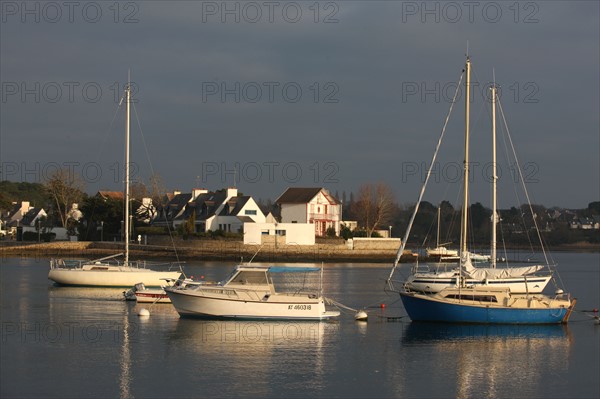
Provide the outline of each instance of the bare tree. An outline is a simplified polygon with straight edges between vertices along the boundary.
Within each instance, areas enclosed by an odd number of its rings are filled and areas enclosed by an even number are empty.
[[[379,227],[387,223],[391,220],[395,208],[393,192],[389,186],[383,183],[374,184],[365,184],[359,187],[358,197],[355,203],[355,207],[354,212],[357,216],[360,224],[365,227],[368,237],[371,237],[373,232]]]
[[[165,185],[160,175],[156,174],[151,175],[149,179],[149,190],[150,198],[152,198],[153,204],[157,207],[164,205],[165,195],[167,190]]]
[[[57,207],[57,212],[60,218],[62,226],[66,228],[69,217],[69,213],[73,203],[79,202],[83,198],[85,186],[85,183],[82,178],[71,170],[66,168],[63,168],[56,171],[47,179],[44,185],[49,194],[52,196]]]

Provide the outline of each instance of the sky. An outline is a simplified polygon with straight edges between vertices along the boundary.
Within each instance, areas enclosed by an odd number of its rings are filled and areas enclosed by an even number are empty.
[[[490,205],[491,120],[488,88],[493,79],[501,89],[501,105],[519,161],[508,159],[509,140],[498,131],[499,207],[509,207],[526,202],[514,183],[524,180],[533,203],[579,209],[600,198],[600,13],[598,1],[469,2],[357,1],[222,1],[42,2],[2,1],[0,12],[0,180],[42,182],[61,166],[83,176],[87,192],[123,189],[125,110],[118,102],[130,72],[135,101],[132,113],[132,178],[146,183],[152,174],[159,175],[167,189],[188,192],[196,186],[212,190],[233,186],[256,199],[274,200],[288,187],[324,187],[336,194],[356,192],[362,184],[383,182],[392,188],[399,204],[415,203],[469,53],[472,62],[471,141],[472,181],[469,201]],[[440,154],[424,199],[434,203],[444,200],[459,204],[460,170],[464,157],[464,90],[462,86],[449,119]],[[518,164],[523,170],[523,179],[512,174]]]

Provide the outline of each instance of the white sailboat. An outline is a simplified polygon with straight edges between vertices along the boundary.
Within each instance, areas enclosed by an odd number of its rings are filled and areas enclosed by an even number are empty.
[[[441,217],[441,208],[442,207],[438,206],[437,213],[437,225],[436,248],[427,248],[426,251],[428,257],[433,258],[441,262],[446,261],[456,261],[459,259],[458,254],[458,250],[453,250],[446,247],[449,243],[439,244]]]
[[[129,261],[129,248],[130,234],[129,230],[130,220],[129,214],[130,192],[130,164],[129,160],[130,154],[130,120],[131,86],[128,82],[125,91],[126,112],[125,169],[125,206],[124,227],[125,247],[123,263],[114,259],[124,254],[118,254],[90,261],[72,261],[60,259],[50,259],[49,279],[60,285],[77,286],[126,287],[131,287],[140,282],[149,287],[159,287],[165,283],[165,279],[177,280],[181,274],[181,271],[160,271],[149,269],[147,262]]]
[[[467,244],[469,183],[469,150],[470,60],[467,56],[465,71],[466,77],[465,134],[465,153],[463,177],[464,189],[461,228],[460,262],[457,275],[453,277],[452,284],[432,293],[422,289],[414,289],[417,279],[413,273],[413,280],[405,283],[400,290],[395,290],[392,278],[408,237],[426,187],[430,173],[423,184],[419,198],[388,279],[389,287],[400,294],[405,309],[412,321],[425,321],[498,324],[504,323],[517,324],[541,324],[566,323],[575,305],[576,300],[571,300],[570,296],[564,294],[562,289],[558,289],[553,297],[530,292],[527,281],[529,273],[521,268],[507,269],[500,271],[494,267],[496,263],[496,234],[492,234],[491,245],[492,267],[480,271],[481,275],[473,277],[474,268],[471,263]],[[496,228],[496,185],[497,177],[495,167],[495,109],[497,98],[495,86],[492,87],[493,153],[494,166],[492,183],[493,187],[493,227]],[[522,278],[526,293],[516,293],[502,281],[508,278]],[[445,130],[445,126],[436,148],[431,165],[434,164]],[[435,276],[431,279],[436,282]]]

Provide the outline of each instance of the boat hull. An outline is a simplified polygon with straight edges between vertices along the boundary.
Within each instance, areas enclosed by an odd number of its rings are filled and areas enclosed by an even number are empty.
[[[145,269],[127,268],[114,268],[99,270],[68,269],[54,268],[49,271],[48,278],[58,284],[68,286],[120,287],[130,287],[140,282],[149,287],[159,287],[166,284],[165,279],[175,280],[179,278],[181,272],[164,272]]]
[[[550,280],[552,276],[539,276],[541,277],[515,278],[508,278],[481,280],[473,279],[466,279],[464,283],[468,286],[481,286],[500,287],[509,289],[514,293],[529,293],[534,294],[542,292]],[[457,282],[456,277],[439,277],[422,275],[420,276],[417,274],[412,276],[407,280],[406,287],[413,291],[428,293],[437,293],[448,287],[456,286]]]
[[[135,295],[136,301],[139,303],[171,303],[171,301],[167,295],[163,290],[156,289],[154,290],[145,290],[136,292]]]
[[[301,320],[321,320],[339,316],[339,311],[327,311],[322,298],[311,298],[299,296],[295,298],[287,295],[283,296],[271,295],[267,300],[260,300],[238,299],[193,293],[166,288],[166,292],[178,313],[183,317],[222,318],[251,319],[278,319]]]
[[[420,294],[400,292],[402,301],[406,311],[412,321],[428,321],[458,323],[512,324],[555,324],[567,322],[572,307],[529,308],[499,307],[488,305],[474,305],[462,303],[452,303],[438,300],[430,296]]]

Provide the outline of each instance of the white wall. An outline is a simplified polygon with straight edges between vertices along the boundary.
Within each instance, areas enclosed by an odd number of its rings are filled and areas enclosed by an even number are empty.
[[[262,243],[263,231],[268,231],[268,235],[273,236],[276,230],[285,230],[285,243],[291,245],[314,245],[315,243],[314,225],[305,223],[244,223],[244,244],[250,244],[259,245]]]
[[[294,221],[298,223],[307,223],[307,215],[306,204],[281,204],[281,219],[282,223],[290,223]]]

